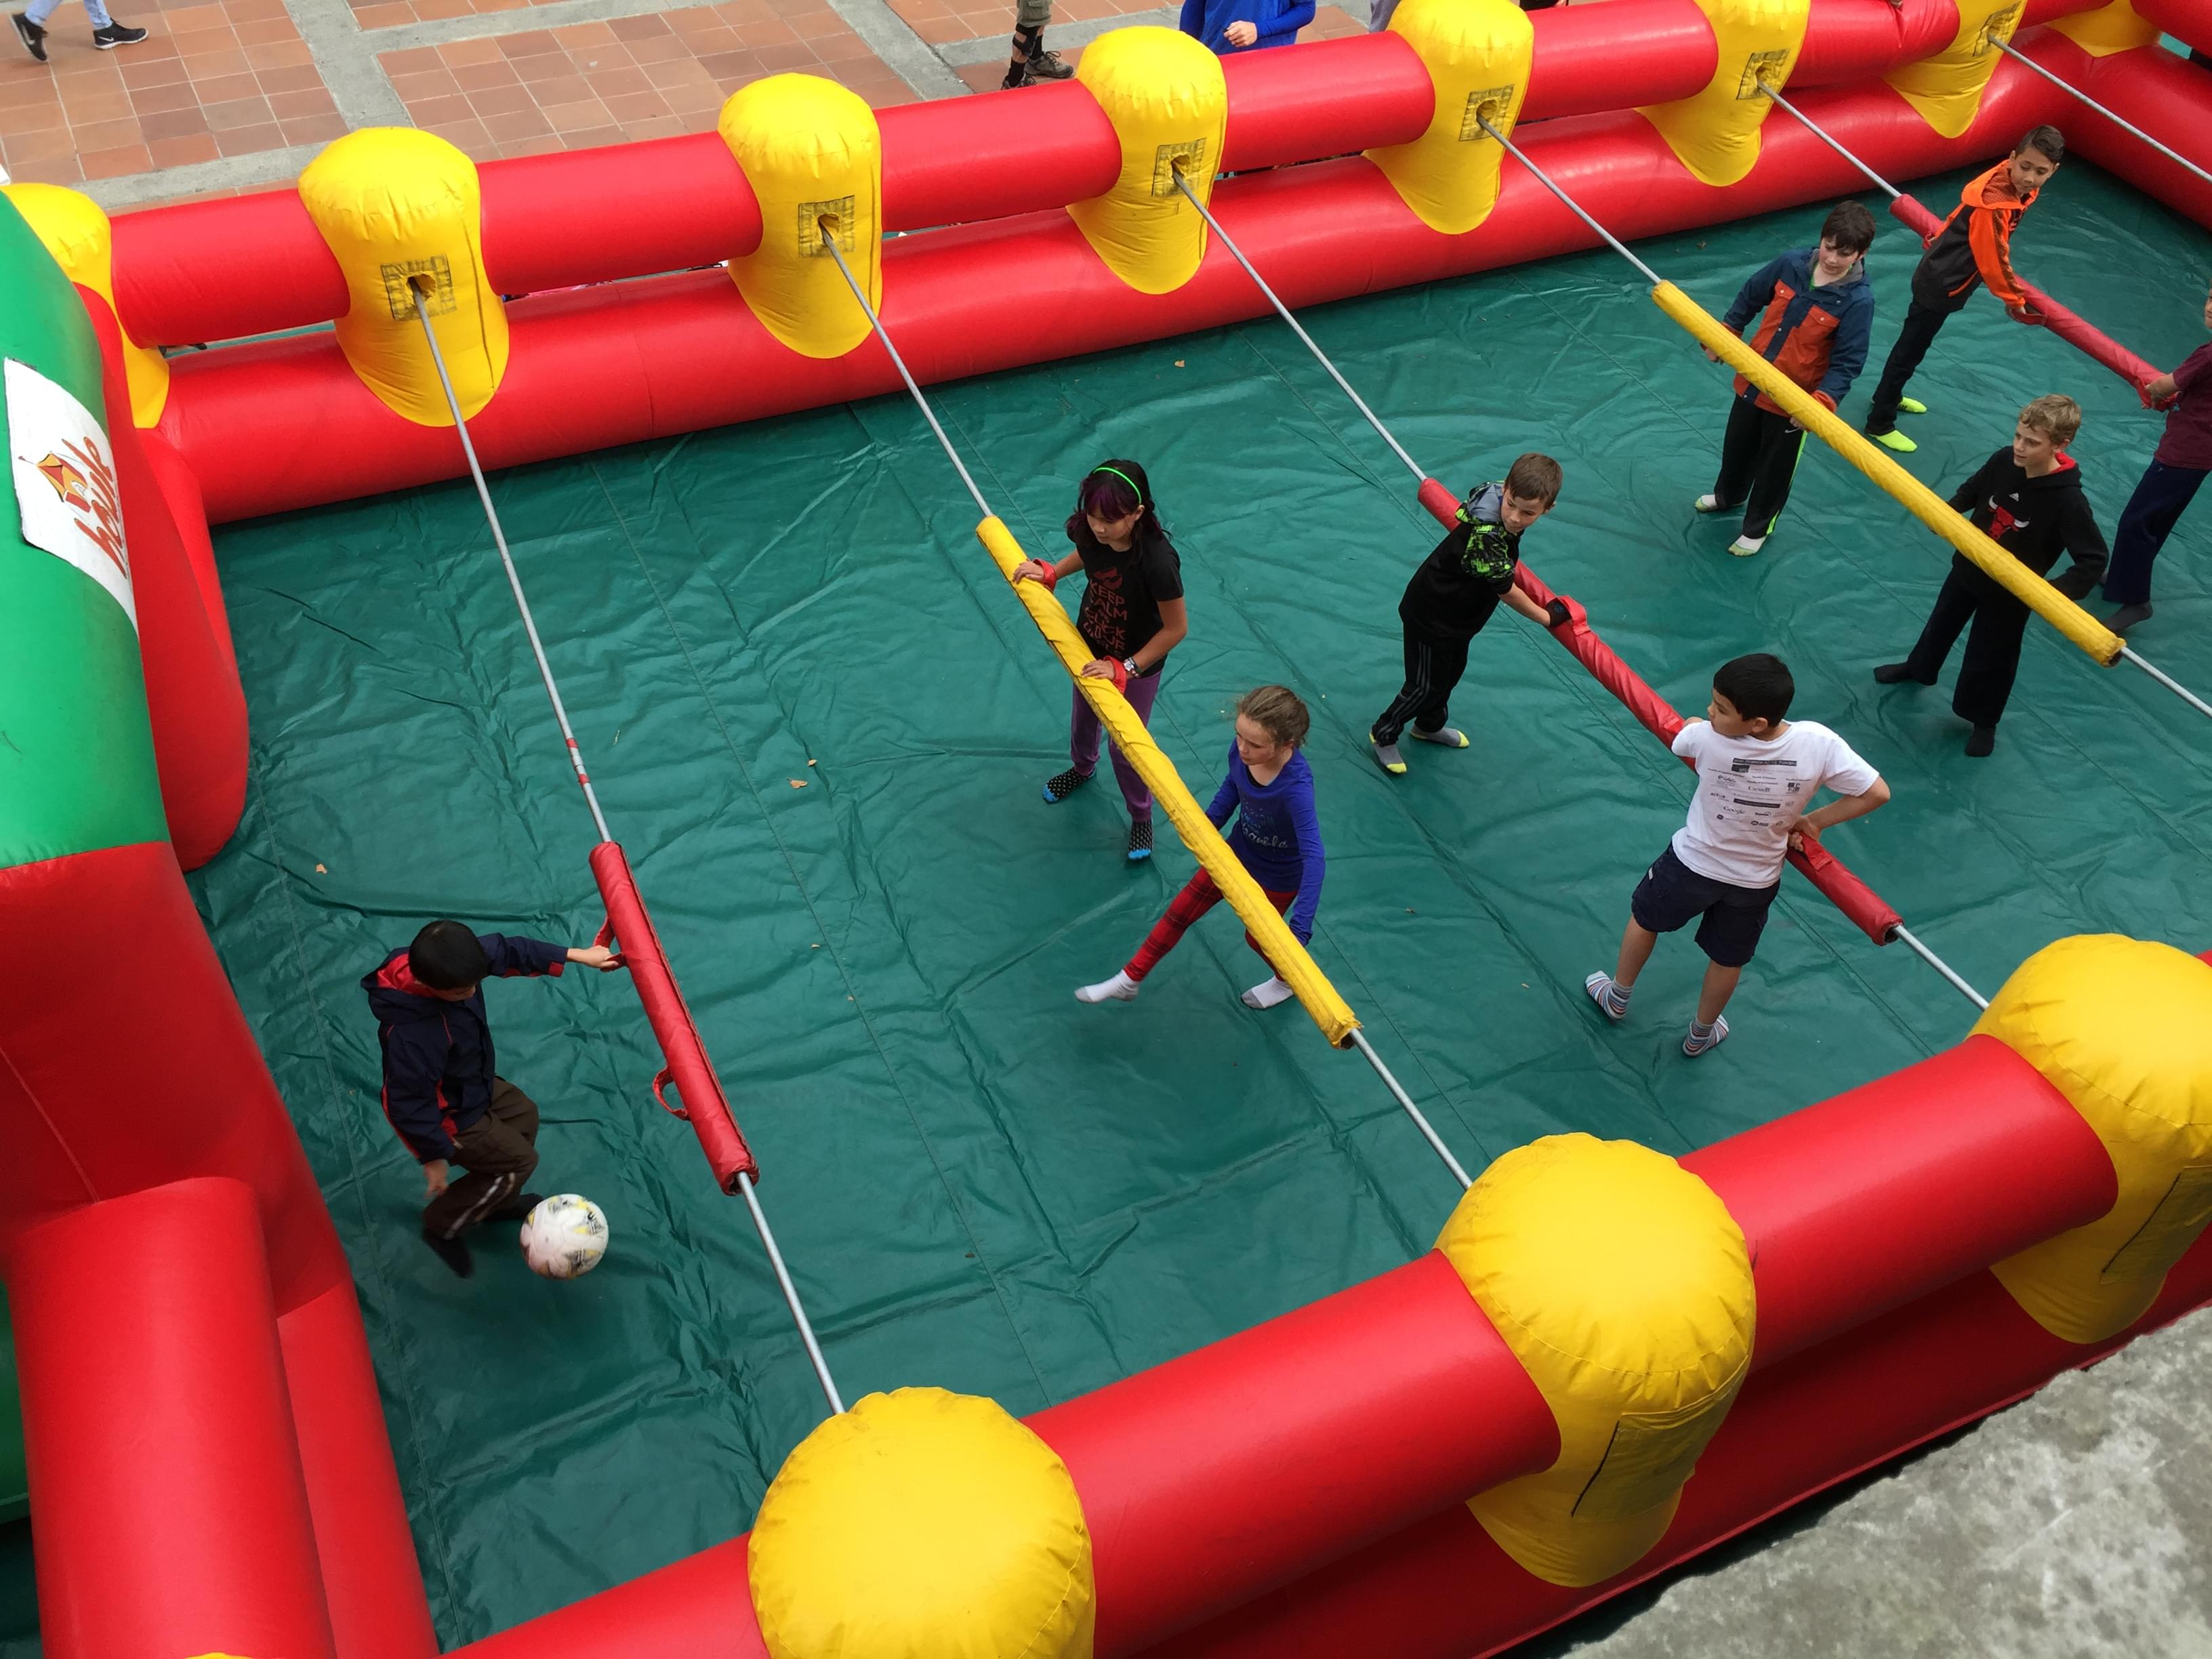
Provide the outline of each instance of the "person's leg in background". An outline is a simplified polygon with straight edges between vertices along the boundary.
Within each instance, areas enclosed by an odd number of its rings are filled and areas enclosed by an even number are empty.
[[[1150,853],[1153,800],[1150,789],[1133,767],[1109,738],[1109,756],[1132,822],[1131,857]],[[1164,672],[1129,680],[1123,695],[1140,721],[1147,725],[1164,676]]]
[[[1018,0],[1009,68],[1000,87],[1004,89],[1070,78],[1074,70],[1043,44],[1044,31],[1050,21],[1050,0]]]
[[[422,1218],[422,1237],[456,1273],[465,1278],[473,1269],[464,1235],[470,1227],[516,1213],[526,1181],[537,1166],[538,1108],[524,1092],[502,1079],[495,1079],[491,1107],[478,1121],[455,1134],[456,1155],[452,1161],[467,1170],[424,1207]]]
[[[1786,505],[1805,443],[1806,434],[1786,413],[1756,411],[1760,428],[1741,536],[1729,550],[1741,556],[1757,552],[1775,528]]]
[[[1909,453],[1917,446],[1896,433],[1895,423],[1908,381],[1918,368],[1950,313],[1925,307],[1916,300],[1910,306],[1899,334],[1887,358],[1870,406],[1864,428],[1867,434],[1879,441],[1898,439],[1887,446]]]
[[[2154,459],[2138,483],[2119,520],[2102,586],[2103,598],[2123,607],[2106,621],[2118,632],[2150,617],[2151,568],[2169,535],[2193,500],[2208,473],[2203,470],[2170,466]]]

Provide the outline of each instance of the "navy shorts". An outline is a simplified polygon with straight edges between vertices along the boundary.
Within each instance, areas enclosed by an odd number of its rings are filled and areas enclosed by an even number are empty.
[[[1754,890],[1711,878],[1692,871],[1678,859],[1670,844],[1652,865],[1632,896],[1632,914],[1638,924],[1652,932],[1664,933],[1679,930],[1693,918],[1703,917],[1695,936],[1696,943],[1716,965],[1740,969],[1752,959],[1780,882]]]

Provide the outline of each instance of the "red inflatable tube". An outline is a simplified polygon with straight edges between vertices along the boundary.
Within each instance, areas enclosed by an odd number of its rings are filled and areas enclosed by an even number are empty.
[[[502,294],[520,294],[702,266],[751,250],[759,234],[757,205],[718,136],[705,135],[486,163],[481,170],[487,270]],[[179,346],[307,326],[339,314],[348,301],[339,270],[291,190],[125,214],[115,222],[117,306],[133,339]],[[1119,167],[1119,143],[1087,90],[1072,84],[895,107],[882,112],[884,228],[903,232],[1058,208],[1107,189]],[[1231,101],[1224,165],[1237,171],[1307,161],[1408,139],[1425,127],[1434,94],[1425,69],[1400,37],[1387,33],[1233,58],[1224,65]],[[1616,0],[1601,12],[1559,8],[1534,16],[1536,52],[1522,118],[1531,121],[1686,98],[1710,81],[1717,55],[1710,25],[1692,0]],[[1908,0],[1903,14],[1860,0],[1822,0],[1814,12],[1796,85],[1863,79],[1911,61],[1947,42],[1957,25],[1948,0]],[[2049,15],[2087,9],[2076,0],[2060,0]]]
[[[2204,40],[2212,40],[2212,16],[2197,0],[2134,0],[2134,9],[2142,19],[2193,48],[2202,49]]]
[[[243,811],[247,761],[246,708],[227,630],[211,623],[201,577],[133,423],[117,323],[105,299],[82,285],[77,289],[100,342],[107,425],[125,523],[137,630],[163,805],[176,858],[185,870],[197,869],[218,854],[234,830]]]
[[[87,1205],[17,1238],[10,1256],[9,1289],[36,1531],[40,1638],[51,1659],[123,1659],[226,1652],[335,1659],[252,1192],[234,1180],[198,1178]]]
[[[190,565],[205,617],[221,656],[235,665],[234,650],[203,498],[197,477],[173,446],[155,430],[141,429],[137,436],[155,479]]]
[[[1971,1036],[1962,1044],[1911,1067],[1686,1156],[1680,1162],[1719,1195],[1752,1246],[1759,1312],[1753,1369],[1770,1366],[2039,1242],[2105,1214],[2117,1198],[2116,1176],[2098,1138],[2058,1091],[2009,1048],[1987,1036]]]
[[[1558,1455],[1557,1427],[1540,1395],[1445,1259],[1431,1252],[1404,1267],[1029,1419],[1029,1426],[1063,1456],[1081,1495],[1094,1548],[1100,1659],[1134,1653],[1397,1528],[1405,1520],[1551,1463]]]
[[[286,1312],[350,1279],[350,1272],[292,1125],[166,842],[154,841],[0,870],[0,906],[15,946],[0,957],[0,1145],[8,1148],[6,1203],[0,1206],[0,1261],[23,1232],[80,1207],[97,1194],[123,1194],[203,1176],[226,1176],[249,1187],[257,1199],[277,1310]]]
[[[759,210],[750,185],[718,134],[708,133],[485,162],[479,168],[486,274],[500,294],[518,295],[712,263],[753,250],[762,232]]]
[[[737,1537],[580,1601],[454,1650],[448,1659],[545,1659],[548,1655],[603,1656],[610,1659],[770,1659],[750,1600],[748,1577],[749,1533]]]
[[[741,1175],[757,1182],[760,1169],[732,1117],[728,1103],[665,957],[623,848],[611,841],[595,847],[589,860],[608,912],[599,943],[615,938],[667,1064],[653,1082],[653,1097],[672,1114],[690,1123],[721,1190],[734,1194]],[[684,1104],[669,1108],[661,1090],[672,1079]]]
[[[2149,136],[2203,167],[2212,155],[2212,74],[2185,58],[2158,48],[2094,58],[2062,35],[2047,33],[2021,43],[2022,52],[2062,79],[2118,112]],[[2212,186],[2078,101],[2062,94],[2051,119],[2061,125],[2071,149],[2201,223],[2212,223]]]
[[[429,1659],[439,1650],[359,1309],[350,1281],[335,1285],[277,1320],[286,1382],[337,1659]]]
[[[1635,1572],[1587,1592],[1541,1585],[1500,1554],[1457,1501],[1556,1455],[1547,1413],[1449,1265],[1435,1255],[1029,1419],[1070,1467],[1093,1534],[1100,1653],[1333,1658],[1375,1651],[1375,1632],[1389,1630],[1394,1659],[1453,1659],[1518,1640],[1835,1481],[2004,1403],[2108,1347],[2078,1350],[2039,1330],[1983,1269],[1987,1263],[2109,1208],[2116,1182],[2103,1146],[2051,1086],[2002,1043],[1972,1037],[1956,1050],[1685,1158],[1725,1201],[1752,1246],[1760,1315],[1753,1376],[1689,1487],[1677,1526]],[[503,1659],[561,1646],[591,1651],[623,1615],[644,1620],[651,1640],[623,1653],[659,1659],[708,1650],[711,1632],[757,1628],[736,1615],[732,1588],[741,1539],[463,1650],[473,1659]],[[2212,1236],[2207,1236],[2139,1331],[2212,1297]],[[1243,1600],[1242,1607],[1176,1639],[1168,1634],[1195,1615]]]
[[[2020,288],[2037,313],[2040,325],[2124,379],[2147,403],[2145,389],[2158,373],[2148,362],[2022,278]],[[1923,245],[1933,240],[1944,221],[1908,193],[1891,202],[1891,214],[1921,236]]]
[[[1563,599],[1571,619],[1564,628],[1549,629],[1553,636],[1655,737],[1669,746],[1686,721],[1589,627],[1585,610],[1573,599]],[[1813,836],[1786,857],[1832,903],[1878,945],[1888,944],[1903,919]],[[1422,505],[1443,526],[1455,522],[1459,504],[1447,487],[1432,477],[1423,479],[1418,494]],[[1540,605],[1559,598],[1524,562],[1516,568],[1515,584]]]
[[[2212,1234],[2206,1235],[2172,1272],[2157,1304],[2130,1332],[2087,1348],[2066,1344],[2035,1326],[1988,1273],[1979,1273],[1749,1379],[1686,1486],[1676,1519],[1657,1547],[1628,1572],[1595,1587],[1573,1590],[1538,1581],[1508,1559],[1462,1505],[1441,1512],[1294,1586],[1153,1650],[1163,1659],[1331,1659],[1373,1651],[1376,1632],[1388,1631],[1393,1659],[1484,1659],[1680,1564],[1814,1494],[2031,1394],[2060,1371],[2085,1365],[2212,1299]]]
[[[471,426],[486,465],[504,466],[896,391],[897,377],[875,341],[834,361],[802,358],[769,337],[720,272],[666,277],[528,301],[513,307],[511,362],[501,392]],[[1107,270],[1063,213],[1049,213],[899,238],[884,246],[884,318],[915,374],[927,384],[1032,363],[1041,339],[1068,356],[1252,318],[1267,307],[1226,250],[1211,247],[1197,276],[1171,295],[1137,294]],[[451,478],[463,470],[451,431],[408,423],[365,391],[329,337],[313,335],[178,358],[161,428],[194,465],[216,522]],[[1590,246],[1589,228],[1509,161],[1499,208],[1468,236],[1443,237],[1419,222],[1370,163],[1354,159],[1239,177],[1216,191],[1216,214],[1292,307]],[[1551,122],[1528,136],[1528,153],[1625,236],[1640,236],[1829,197],[1859,182],[1856,172],[1795,123],[1769,127],[1758,167],[1737,186],[1717,191],[1690,176],[1642,117],[1625,112]],[[1975,127],[1957,142],[1933,142],[1911,109],[1887,88],[1808,94],[1814,117],[1878,166],[1917,170],[1972,161],[2002,149],[2063,98],[2021,65],[2000,68]]]
[[[1620,110],[1679,100],[1703,90],[1716,72],[1718,49],[1710,21],[1694,0],[1612,0],[1605,8],[1555,7],[1531,14],[1535,50],[1520,120],[1528,121]],[[1816,4],[1808,40],[1829,26]]]

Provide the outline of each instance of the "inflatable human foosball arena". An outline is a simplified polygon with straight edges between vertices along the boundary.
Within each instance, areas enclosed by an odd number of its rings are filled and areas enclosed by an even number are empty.
[[[732,96],[714,133],[481,166],[437,137],[368,130],[335,141],[289,188],[108,218],[76,193],[32,185],[0,209],[11,537],[0,537],[0,1230],[47,1659],[409,1659],[562,1650],[629,1659],[1467,1658],[1498,1651],[2212,1301],[2212,940],[2153,937],[2195,923],[2202,869],[2148,851],[2173,896],[2106,925],[2045,929],[1970,1024],[1913,1000],[1914,1030],[1942,1030],[1887,1073],[1847,1048],[1836,1093],[1766,1068],[1770,1121],[1667,1125],[1682,1155],[1580,1130],[1605,1065],[1511,1066],[1549,1130],[1462,1169],[1447,1031],[1409,1091],[1380,1051],[1413,1046],[1393,1000],[1419,994],[1364,974],[1355,984],[1290,931],[1109,678],[1078,682],[1330,1048],[1357,1048],[1455,1174],[1351,1253],[1305,1252],[1318,1207],[1125,1297],[1203,1310],[1109,1333],[1069,1375],[1024,1352],[1020,1413],[955,1336],[914,1338],[891,1298],[829,1288],[875,1249],[978,1273],[1040,1164],[976,1180],[958,1230],[916,1222],[866,1156],[863,1060],[898,1075],[896,1112],[958,1093],[988,982],[872,1013],[869,975],[926,981],[927,957],[837,965],[787,1052],[737,1012],[770,981],[830,972],[835,903],[802,925],[738,915],[761,869],[813,892],[990,884],[1027,926],[1052,901],[1020,886],[1035,830],[1000,828],[989,800],[902,804],[864,854],[794,815],[842,810],[836,749],[779,744],[775,697],[730,696],[690,740],[720,747],[750,791],[674,771],[659,671],[428,588],[398,602],[446,629],[450,682],[426,658],[397,667],[310,592],[371,605],[395,550],[482,480],[514,593],[592,590],[622,628],[690,624],[684,572],[650,582],[684,514],[561,494],[559,465],[668,467],[738,422],[762,434],[866,401],[1087,360],[1103,425],[1139,398],[1110,354],[1271,315],[1540,266],[1605,236],[1646,246],[2008,155],[2021,133],[2063,125],[2070,153],[2197,233],[2212,220],[2212,78],[2163,33],[2212,42],[2185,0],[1615,0],[1525,15],[1504,0],[1402,0],[1387,33],[1218,58],[1169,30],[1132,28],[1085,48],[1076,80],[877,112],[830,82],[780,75]],[[302,789],[399,872],[522,847],[485,912],[600,921],[630,974],[601,999],[656,1076],[605,1068],[571,1090],[617,1149],[591,1194],[613,1219],[609,1265],[574,1285],[404,1280],[401,1153],[370,1157],[308,1095],[375,1120],[374,1048],[333,1045],[266,1004],[279,979],[304,1006],[366,963],[317,953],[340,913],[381,939],[437,912],[306,855],[270,866],[284,753],[351,757]],[[1086,655],[1061,599],[1013,573],[1045,544],[1003,462],[1015,424],[937,434],[975,461],[980,583],[959,613],[1019,671],[975,660],[981,721],[1034,675],[1061,702]],[[815,650],[807,696],[895,750],[968,646]],[[1602,636],[1657,641],[1592,591],[1539,639],[1543,672],[1664,739],[1682,719]],[[418,707],[501,702],[482,772],[466,789],[410,777],[389,735],[347,702],[349,681]],[[2138,394],[2147,325],[2054,282],[2039,372]],[[1923,945],[1868,884],[1816,844],[1794,859],[1823,944]],[[608,1369],[590,1409],[550,1396],[466,1451],[425,1452],[473,1396],[571,1362]],[[557,750],[599,830],[589,858],[546,845],[499,775],[520,750]],[[828,494],[770,465],[730,474],[726,532],[775,556]],[[1155,1143],[1314,1085],[1304,1060],[1272,1060],[1143,1131]],[[848,603],[846,568],[787,593],[768,556],[714,591],[783,616]],[[1358,1158],[1426,1158],[1396,1106],[1332,1121],[1314,1144]],[[705,1328],[639,1310],[750,1296],[788,1332],[719,1348]],[[503,1625],[460,1615],[526,1554],[572,1574]],[[2119,639],[2032,575],[2019,578],[2058,639],[2108,665]],[[678,879],[685,847],[756,809],[765,829],[709,878]],[[873,580],[951,586],[923,536],[868,553]],[[2002,556],[1802,417],[1969,558]],[[1156,1077],[1259,1051],[1241,1037],[1162,1040]],[[1083,1113],[1130,1115],[1055,1079],[1053,1128],[1099,1163]],[[1152,1194],[1080,1273],[1144,1248]],[[980,1119],[909,1160],[948,1183]],[[498,1504],[452,1525],[434,1464]],[[647,587],[559,537],[622,537]],[[664,1477],[607,1450],[649,1417]],[[697,1223],[747,1214],[762,1253],[738,1255]],[[1650,324],[1718,325],[1667,282]],[[694,1380],[647,1405],[641,1382],[677,1353]],[[2202,733],[2175,741],[2166,775],[2201,783]],[[1193,1201],[1264,1160],[1185,1171]],[[635,697],[635,735],[574,694]],[[1268,1282],[1248,1302],[1211,1300],[1207,1276]],[[626,1258],[628,1217],[678,1218]],[[1188,430],[1233,446],[1237,422],[1201,409]],[[901,837],[936,833],[937,862],[901,862]],[[946,745],[987,765],[988,724]]]

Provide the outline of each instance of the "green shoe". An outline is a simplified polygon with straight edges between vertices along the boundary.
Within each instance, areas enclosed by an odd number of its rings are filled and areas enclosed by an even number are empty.
[[[1915,415],[1923,414],[1927,412],[1927,405],[1920,400],[1909,397],[1899,397],[1898,406],[1900,412]]]
[[[1887,432],[1866,434],[1875,442],[1897,453],[1908,453],[1916,452],[1918,447],[1917,442],[1899,431],[1893,428]]]

